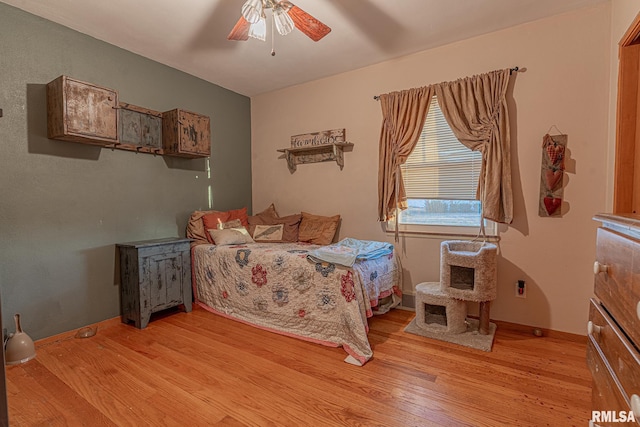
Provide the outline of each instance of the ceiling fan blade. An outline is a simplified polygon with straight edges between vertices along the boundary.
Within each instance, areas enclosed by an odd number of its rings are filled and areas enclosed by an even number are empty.
[[[328,34],[332,29],[298,7],[287,1],[282,1],[288,8],[287,12],[292,19],[296,27],[302,32],[314,41],[318,41]]]
[[[243,41],[248,40],[248,35],[251,24],[242,16],[241,16],[227,37],[228,40]]]

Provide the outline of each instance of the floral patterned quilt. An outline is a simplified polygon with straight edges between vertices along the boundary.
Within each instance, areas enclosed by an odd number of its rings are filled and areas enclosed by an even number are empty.
[[[251,243],[253,244],[227,246],[199,245],[193,248],[194,292],[196,302],[213,312],[275,332],[331,346],[342,346],[350,356],[345,360],[358,365],[366,363],[373,354],[367,338],[367,318],[373,314],[380,298],[391,296],[396,306],[399,301],[400,266],[395,253],[371,260],[360,261],[350,268],[326,262],[314,262],[307,258],[308,252],[320,246],[301,243]]]

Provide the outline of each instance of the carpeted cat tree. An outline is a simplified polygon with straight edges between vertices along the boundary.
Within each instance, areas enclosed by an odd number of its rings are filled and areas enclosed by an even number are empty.
[[[441,246],[440,271],[440,282],[429,282],[421,283],[416,286],[416,317],[406,330],[413,333],[490,351],[496,324],[490,323],[490,304],[497,296],[497,245],[485,242],[461,241],[442,241]],[[479,320],[467,319],[467,302],[479,302]]]

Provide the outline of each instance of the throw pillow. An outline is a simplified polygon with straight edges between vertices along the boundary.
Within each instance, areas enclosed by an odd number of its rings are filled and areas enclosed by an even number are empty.
[[[322,245],[327,245],[332,243],[336,233],[340,220],[340,215],[331,216],[331,217],[315,215],[303,211],[299,229],[299,241]]]
[[[269,219],[274,218],[278,218],[279,216],[277,212],[273,203],[269,206],[269,207],[262,211],[257,213],[252,216],[248,217],[250,223],[252,218],[254,221],[258,218]]]
[[[234,210],[230,210],[228,211],[229,215],[229,220],[239,219],[244,227],[248,227],[248,218],[247,209],[248,208],[244,207],[243,208]]]
[[[208,232],[216,245],[227,245],[236,244],[253,243],[253,240],[247,231],[245,227],[235,227],[237,228],[221,229],[208,229]]]
[[[200,244],[206,242],[210,242],[210,238],[209,234],[206,230],[203,221],[203,217],[208,214],[218,212],[216,211],[201,211],[195,210],[191,215],[187,226],[186,233],[186,237],[194,240],[196,244]]]
[[[208,230],[213,229],[218,229],[220,224],[223,224],[230,221],[238,219],[245,228],[249,226],[246,206],[245,208],[227,211],[211,211],[203,216],[202,219],[204,225],[204,229]],[[206,237],[210,243],[214,243],[208,232]]]
[[[298,229],[300,224],[301,216],[300,214],[295,214],[284,217],[272,217],[265,215],[258,215],[249,217],[249,231],[252,236],[256,234],[255,230],[258,225],[283,225],[283,233],[280,242],[298,242]]]
[[[281,242],[283,239],[283,234],[284,224],[280,224],[276,225],[256,225],[254,230],[253,237],[254,241],[259,242]]]
[[[222,223],[222,227],[220,228],[225,229],[241,227],[243,226],[240,219],[233,219],[235,220],[231,220],[224,223]],[[221,227],[216,227],[219,228]]]

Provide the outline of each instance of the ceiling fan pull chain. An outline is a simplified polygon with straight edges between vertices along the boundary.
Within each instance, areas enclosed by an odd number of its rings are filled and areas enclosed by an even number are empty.
[[[271,56],[275,56],[276,55],[275,50],[275,43],[274,24],[274,18],[272,15],[271,24],[271,30],[272,36],[271,34],[272,45]]]

